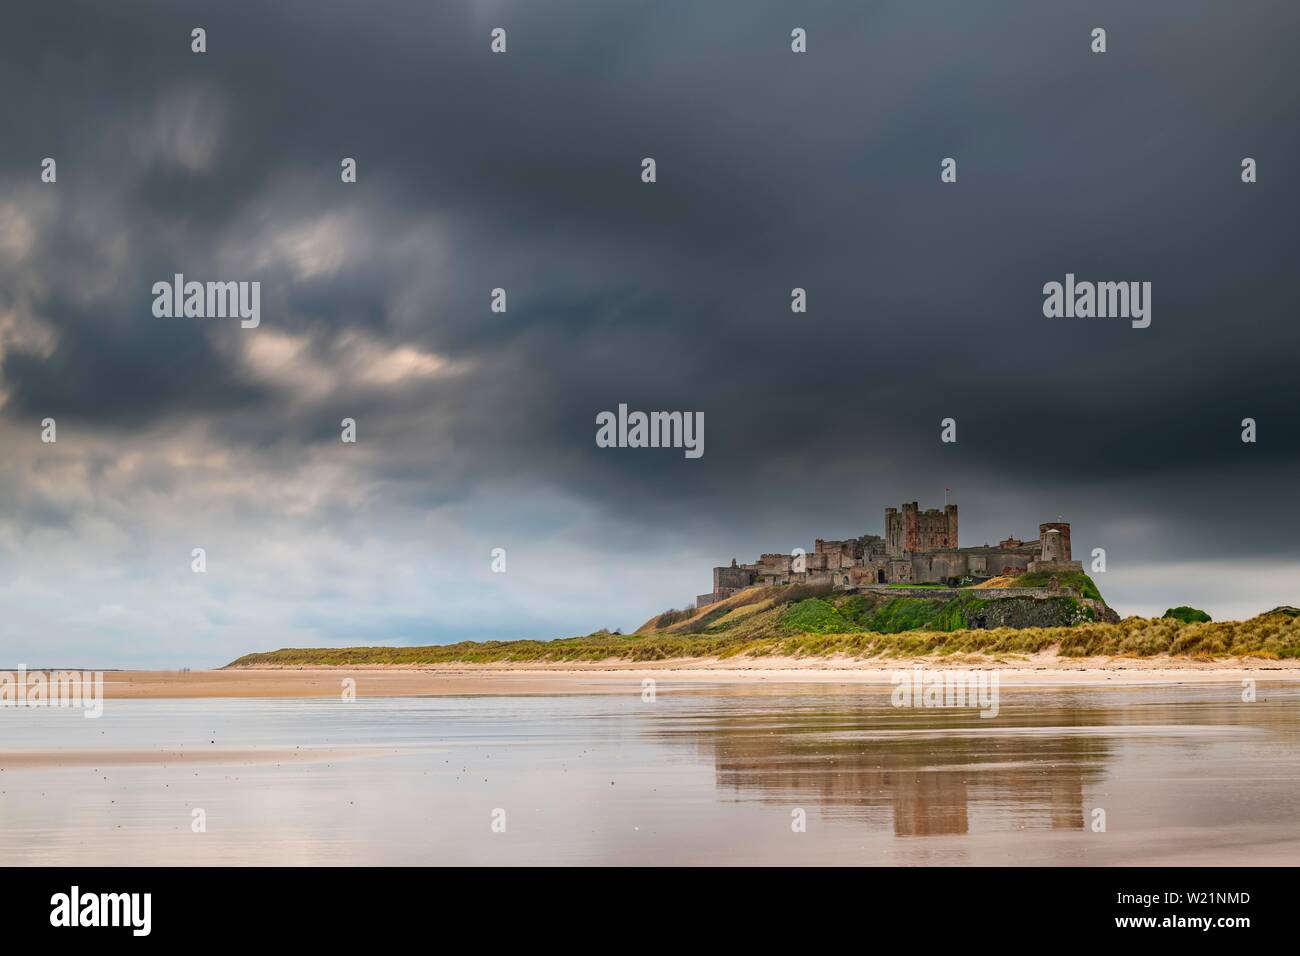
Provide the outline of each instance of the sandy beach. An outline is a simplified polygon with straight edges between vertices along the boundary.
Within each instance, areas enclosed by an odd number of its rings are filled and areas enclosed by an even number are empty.
[[[684,659],[655,662],[530,662],[514,664],[284,668],[239,668],[191,671],[119,671],[105,673],[105,697],[120,699],[179,699],[233,697],[272,698],[334,697],[342,693],[344,680],[354,679],[358,697],[479,695],[624,694],[647,678],[673,685],[676,693],[725,685],[732,693],[763,692],[764,687],[785,684],[889,684],[893,672],[914,667],[997,668],[1002,684],[1018,686],[1124,686],[1223,683],[1237,683],[1246,678],[1271,681],[1300,681],[1300,661],[1237,659],[1201,662],[1166,658],[1061,658],[1047,654],[1000,662],[972,656],[894,660],[835,658]]]
[[[101,717],[37,707],[0,707],[6,737],[0,749],[0,852],[15,865],[452,865],[594,864],[618,859],[651,865],[1184,865],[1188,863],[1290,865],[1300,858],[1293,817],[1300,784],[1300,667],[1266,661],[1068,660],[1005,659],[997,665],[1001,688],[996,719],[985,719],[974,707],[895,706],[889,678],[922,660],[734,659],[505,665],[107,672]],[[947,667],[994,667],[988,659],[944,659]],[[489,826],[497,807],[510,816],[505,834]],[[807,831],[790,830],[796,808],[807,812]],[[1091,829],[1098,807],[1106,812],[1106,832]],[[1242,695],[1245,679],[1258,681],[1258,694]],[[642,694],[645,678],[656,679],[654,698]],[[354,680],[357,703],[339,700]],[[51,844],[60,826],[72,836]]]

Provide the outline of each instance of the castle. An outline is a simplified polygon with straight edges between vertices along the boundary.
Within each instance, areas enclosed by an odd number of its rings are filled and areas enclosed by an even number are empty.
[[[713,568],[713,591],[697,597],[696,606],[708,605],[749,587],[795,584],[828,585],[843,589],[878,587],[894,584],[953,584],[990,579],[999,575],[1041,571],[1064,573],[1082,571],[1082,564],[1071,559],[1070,525],[1064,521],[1040,524],[1038,541],[1024,541],[1009,537],[994,546],[960,547],[958,543],[958,510],[955,504],[922,512],[914,502],[885,510],[884,536],[868,535],[842,540],[817,539],[811,554],[797,548],[792,554],[761,554],[756,563]]]

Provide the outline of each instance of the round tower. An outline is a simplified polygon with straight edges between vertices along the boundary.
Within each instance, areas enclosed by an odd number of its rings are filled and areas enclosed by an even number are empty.
[[[1040,524],[1040,561],[1047,562],[1067,562],[1071,560],[1070,524],[1062,522]]]

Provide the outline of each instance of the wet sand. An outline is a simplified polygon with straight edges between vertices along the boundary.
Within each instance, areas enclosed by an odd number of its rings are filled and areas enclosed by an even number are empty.
[[[656,662],[538,662],[471,664],[289,668],[238,668],[204,671],[126,671],[105,673],[105,697],[116,699],[268,698],[340,697],[346,679],[354,680],[357,697],[490,695],[626,694],[646,678],[672,683],[679,692],[716,692],[721,684],[731,693],[762,693],[765,686],[787,684],[889,684],[893,673],[918,666],[972,669],[997,668],[1000,682],[1009,686],[1070,686],[1085,687],[1238,683],[1245,679],[1300,682],[1300,661],[1237,659],[1201,662],[1167,658],[1061,658],[1047,654],[997,660],[968,655],[894,660],[838,658],[679,659]]]
[[[67,709],[0,708],[0,853],[12,866],[33,865],[1143,865],[1295,865],[1300,859],[1300,682],[1259,676],[1258,694],[1247,701],[1231,670],[1159,677],[1149,684],[1080,683],[1096,677],[1081,671],[1067,683],[1003,686],[995,720],[967,707],[895,707],[889,686],[831,677],[818,683],[757,670],[751,682],[677,681],[674,670],[644,669],[589,673],[360,674],[359,692],[367,679],[442,680],[447,687],[486,686],[498,692],[361,698],[348,704],[336,697],[118,700],[93,721]],[[286,680],[337,686],[338,671],[184,674],[192,688],[260,677],[263,692]],[[642,673],[664,675],[652,700],[639,694]],[[545,693],[501,693],[498,688],[536,686]],[[207,829],[193,829],[200,809]]]
[[[62,768],[152,766],[163,768],[193,765],[248,766],[259,764],[295,764],[330,761],[373,756],[385,752],[382,748],[355,748],[346,750],[326,747],[267,748],[263,747],[207,748],[194,747],[186,749],[93,749],[42,751],[34,750],[0,751],[0,771]]]

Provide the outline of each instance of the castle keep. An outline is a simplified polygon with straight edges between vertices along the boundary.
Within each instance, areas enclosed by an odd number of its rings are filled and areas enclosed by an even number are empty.
[[[792,554],[762,554],[755,563],[715,567],[712,592],[697,596],[697,607],[718,601],[748,587],[795,584],[832,585],[843,590],[895,584],[969,584],[1001,575],[1040,571],[1061,572],[1082,571],[1082,564],[1071,559],[1070,524],[1063,522],[1041,523],[1037,541],[1023,541],[1009,536],[994,546],[960,547],[958,543],[958,510],[955,504],[922,512],[914,502],[885,510],[884,536],[869,535],[839,540],[816,539],[812,554],[797,548]]]

